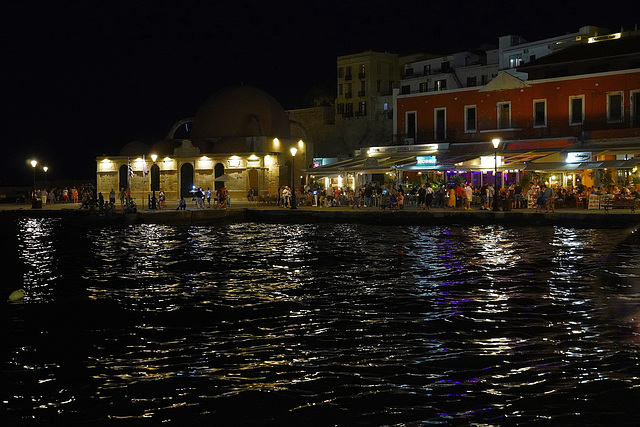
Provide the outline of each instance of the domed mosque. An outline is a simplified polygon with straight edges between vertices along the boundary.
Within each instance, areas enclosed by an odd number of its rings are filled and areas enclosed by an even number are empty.
[[[250,188],[257,195],[276,194],[280,185],[291,185],[292,176],[300,178],[300,170],[310,163],[313,150],[303,128],[298,124],[290,121],[282,106],[270,95],[259,89],[245,84],[223,89],[208,98],[197,111],[195,117],[182,120],[173,125],[166,138],[148,146],[136,140],[123,146],[118,156],[97,157],[97,190],[106,198],[111,189],[131,188],[132,195],[138,203],[147,201],[152,193],[163,190],[168,201],[174,201],[184,197],[189,200],[195,187],[209,188],[217,190],[225,186],[234,200],[245,199]],[[296,147],[293,175],[291,174],[292,147]],[[296,188],[300,188],[301,182],[297,179]]]

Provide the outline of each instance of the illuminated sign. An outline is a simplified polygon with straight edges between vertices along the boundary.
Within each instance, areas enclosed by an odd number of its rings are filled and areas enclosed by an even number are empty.
[[[419,166],[435,166],[437,162],[436,156],[417,156],[416,159],[416,165]]]
[[[565,162],[568,163],[577,163],[591,161],[592,156],[592,152],[569,152],[567,154]]]
[[[622,34],[620,33],[615,33],[611,34],[593,37],[588,38],[588,43],[594,43],[604,41],[612,40],[621,38]]]

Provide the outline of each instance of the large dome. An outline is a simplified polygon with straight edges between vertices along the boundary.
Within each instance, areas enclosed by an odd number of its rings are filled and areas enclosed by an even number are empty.
[[[223,138],[243,138],[257,136],[263,136],[283,138],[290,137],[289,120],[281,105],[270,95],[263,91],[254,87],[245,85],[240,85],[224,89],[211,96],[199,109],[193,121],[191,136],[196,144],[207,141],[213,141]]]

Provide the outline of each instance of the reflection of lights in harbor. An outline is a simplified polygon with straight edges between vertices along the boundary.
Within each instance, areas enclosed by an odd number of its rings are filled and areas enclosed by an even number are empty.
[[[40,301],[48,299],[52,292],[52,282],[56,277],[55,272],[56,250],[53,243],[53,234],[58,221],[56,219],[24,218],[18,222],[18,244],[19,256],[26,267],[23,282],[27,295],[26,299]]]

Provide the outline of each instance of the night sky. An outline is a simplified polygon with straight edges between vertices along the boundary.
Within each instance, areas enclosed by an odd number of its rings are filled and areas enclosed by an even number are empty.
[[[631,28],[640,20],[640,0],[605,2],[565,1],[510,2],[502,1],[415,1],[411,2],[335,1],[233,1],[226,5],[219,1],[46,1],[34,2],[19,0],[0,5],[0,31],[2,35],[2,145],[6,159],[0,172],[0,186],[30,184],[33,172],[26,159],[35,158],[50,167],[49,179],[95,179],[95,156],[118,154],[120,147],[133,140],[152,142],[163,138],[176,121],[194,115],[202,102],[220,88],[242,82],[261,88],[275,97],[287,109],[303,107],[312,87],[335,85],[336,56],[371,50],[405,53],[421,49],[446,54],[485,44],[496,44],[500,35],[517,34],[531,41],[577,31],[581,26],[594,25],[617,31],[622,27]]]

